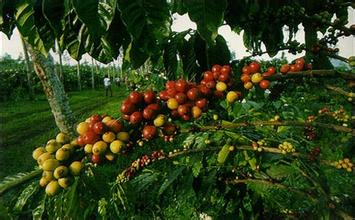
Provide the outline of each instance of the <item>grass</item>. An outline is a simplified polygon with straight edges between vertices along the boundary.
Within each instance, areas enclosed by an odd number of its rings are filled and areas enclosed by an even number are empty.
[[[44,95],[38,95],[35,101],[29,101],[25,100],[16,102],[10,102],[0,103],[0,179],[6,176],[22,172],[31,171],[36,164],[32,157],[32,151],[36,146],[43,145],[50,139],[54,138],[59,131],[56,126],[55,122],[48,103]],[[104,97],[104,90],[87,90],[79,92],[72,92],[68,93],[71,108],[75,117],[78,122],[83,120],[89,116],[95,113],[101,114],[106,113],[115,117],[119,117],[119,106],[124,97],[128,94],[124,87],[119,88],[113,87],[113,97]]]

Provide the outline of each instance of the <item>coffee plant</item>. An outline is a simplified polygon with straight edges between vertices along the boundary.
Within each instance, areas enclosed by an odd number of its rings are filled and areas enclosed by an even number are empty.
[[[0,184],[0,193],[3,197],[0,207],[2,218],[68,219],[204,219],[210,217],[217,219],[350,219],[354,217],[354,129],[353,115],[354,57],[345,58],[338,55],[335,46],[339,37],[354,36],[354,25],[348,26],[348,9],[353,10],[355,4],[351,1],[277,1],[213,0],[209,1],[193,0],[189,1],[139,0],[96,1],[92,0],[51,1],[47,0],[35,1],[20,0],[0,2],[0,30],[10,37],[15,26],[30,45],[45,56],[55,41],[74,58],[79,60],[85,52],[101,62],[107,63],[117,58],[123,50],[123,69],[137,68],[148,62],[156,67],[136,78],[142,86],[133,89],[117,109],[122,115],[118,118],[96,114],[76,124],[76,136],[61,132],[46,143],[38,143],[32,155],[37,164],[32,172],[7,177]],[[253,56],[240,60],[230,61],[230,54],[226,41],[217,31],[224,22],[239,34],[243,29],[243,41]],[[266,53],[274,56],[280,49],[296,54],[306,50],[306,55],[291,62],[258,61],[252,57]],[[173,13],[186,14],[197,24],[197,30],[171,31]],[[146,87],[144,80],[154,80],[160,72],[159,63],[163,64],[168,82]],[[294,42],[294,36],[300,23],[305,27],[305,43]],[[333,68],[329,56],[345,62],[346,69]],[[283,26],[290,28],[288,39],[284,35]],[[319,39],[317,32],[324,33]]]

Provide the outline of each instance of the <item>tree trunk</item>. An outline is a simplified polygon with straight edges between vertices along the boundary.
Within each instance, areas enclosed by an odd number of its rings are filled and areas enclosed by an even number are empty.
[[[306,57],[310,62],[312,59],[312,65],[314,69],[332,69],[333,67],[328,57],[325,53],[321,51],[314,53],[315,52],[313,47],[317,45],[318,44],[318,40],[316,27],[315,27],[310,23],[305,23],[307,22],[303,23],[305,35],[305,41],[306,47],[308,50],[306,52]]]
[[[46,58],[39,52],[32,48],[32,46],[26,43],[27,48],[31,56],[33,63],[35,71],[41,82],[43,87],[43,89],[48,101],[57,126],[61,132],[68,134],[72,137],[74,137],[74,126],[75,120],[69,105],[69,101],[62,84],[59,79],[58,75],[56,74],[53,59],[49,53],[48,58]]]
[[[92,89],[95,89],[95,80],[94,65],[94,60],[92,57],[91,62],[92,60],[91,73],[91,77]]]
[[[80,92],[82,89],[81,81],[80,68],[80,61],[78,61],[77,64],[77,74],[78,88]]]
[[[96,61],[95,62],[95,68],[96,74],[98,77],[99,73],[99,67]]]
[[[59,77],[64,87],[64,78],[63,71],[62,56],[62,52],[59,46],[58,40],[57,42],[58,51],[59,61]]]
[[[26,44],[22,37],[21,38],[22,44],[25,58],[26,66],[27,78],[27,82],[29,93],[29,99],[32,100],[34,99],[34,91],[32,77],[32,69],[31,67],[29,58]]]

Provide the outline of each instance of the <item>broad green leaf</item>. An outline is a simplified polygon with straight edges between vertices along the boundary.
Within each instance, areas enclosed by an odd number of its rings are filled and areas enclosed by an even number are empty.
[[[181,40],[178,46],[178,48],[179,56],[182,62],[183,67],[183,71],[185,75],[186,78],[191,78],[189,77],[196,73],[197,73],[196,55],[194,49],[194,39],[192,36],[188,41],[184,39]]]
[[[266,172],[268,175],[275,179],[277,179],[279,180],[284,178],[297,172],[293,167],[286,165],[272,165]]]
[[[46,18],[44,16],[42,8],[43,0],[37,0],[34,6],[34,21],[38,31],[40,37],[43,41],[45,49],[48,51],[52,48],[54,47],[55,39],[55,35],[53,30]],[[60,17],[56,19],[60,20]]]
[[[39,220],[43,219],[43,215],[45,211],[46,203],[46,197],[42,196],[44,197],[40,200],[40,202],[36,208],[34,210],[33,208],[32,214],[32,218],[35,220]]]
[[[279,48],[279,44],[283,42],[283,33],[282,26],[280,26],[277,24],[273,25],[267,26],[266,30],[263,33],[262,40],[265,45],[266,49],[271,57],[275,56],[277,53]]]
[[[65,20],[64,30],[59,42],[61,48],[66,48],[72,58],[76,60],[80,60],[85,51],[84,45],[80,42],[80,36],[78,36],[82,28],[85,28],[75,13],[73,9],[65,16],[64,20]]]
[[[68,2],[64,3],[66,2],[62,0],[43,0],[42,3],[42,8],[43,14],[47,21],[50,26],[54,32],[56,36],[60,36],[62,32],[63,26],[62,20],[64,17],[64,11],[65,9],[64,4],[68,4]]]
[[[127,27],[128,31],[133,37],[135,39],[143,37],[152,32],[154,39],[160,40],[169,36],[170,32],[170,28],[171,20],[169,11],[169,7],[166,1],[162,0],[138,0],[134,1],[128,0],[118,0],[118,5],[122,15],[121,15],[123,20]]]
[[[131,65],[135,68],[137,68],[143,64],[149,57],[159,53],[161,49],[160,46],[169,36],[170,32],[171,19],[167,2],[163,0],[139,0],[135,1],[125,0],[118,0],[118,6],[121,13],[121,17],[127,28],[127,30],[132,37],[131,45],[130,49],[125,51],[125,59],[126,61],[130,60]]]
[[[214,44],[215,39],[218,34],[218,27],[223,23],[224,17],[224,13],[227,6],[227,0],[185,0],[184,3],[186,6],[190,19],[197,24],[197,29],[203,39],[210,45]]]
[[[104,32],[108,30],[112,21],[114,17],[116,4],[116,0],[72,0],[73,5],[76,12],[78,16],[88,29],[89,33],[95,38],[99,38]]]
[[[215,40],[216,40],[216,44],[214,45],[209,46],[208,51],[208,56],[210,65],[218,64],[222,65],[227,64],[229,64],[231,57],[230,51],[229,51],[227,43],[223,37],[224,36],[218,35]]]
[[[206,71],[206,70],[210,69],[211,66],[209,62],[208,55],[208,46],[205,40],[203,40],[203,39],[199,33],[196,33],[188,40],[193,42],[193,47],[196,58],[197,61],[200,68],[200,72]]]
[[[10,39],[11,36],[15,27],[15,21],[14,17],[15,11],[15,6],[16,2],[14,1],[0,1],[0,32],[2,32]]]
[[[16,6],[17,10],[15,15],[16,21],[16,25],[20,33],[29,44],[33,46],[36,50],[40,51],[43,55],[47,56],[48,55],[48,51],[45,46],[43,41],[40,36],[37,28],[35,24],[34,9],[33,1],[27,0],[19,0]]]
[[[163,60],[165,69],[169,80],[175,80],[176,78],[177,72],[177,66],[178,62],[177,57],[177,40],[175,35],[167,44],[164,49],[163,56]]]
[[[179,177],[185,169],[185,167],[180,167],[175,170],[171,171],[171,172],[167,179],[166,178],[164,182],[159,189],[158,194],[159,196],[163,194],[166,189]]]
[[[198,154],[200,155],[195,155],[191,157],[192,168],[192,172],[195,178],[196,177],[200,174],[200,172],[203,166],[202,161],[203,159],[202,154]]]
[[[185,0],[172,0],[170,4],[171,6],[171,10],[172,14],[177,13],[180,15],[182,15],[188,12],[187,11],[187,10],[183,2]]]
[[[29,198],[38,191],[39,187],[39,185],[37,181],[35,181],[24,189],[21,193],[21,194],[17,199],[17,201],[14,207],[14,210],[18,212],[22,211],[23,208],[26,204]]]

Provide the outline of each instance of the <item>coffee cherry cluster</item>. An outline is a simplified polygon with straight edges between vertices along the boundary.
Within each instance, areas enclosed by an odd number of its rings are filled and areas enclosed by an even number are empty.
[[[256,61],[252,61],[249,65],[244,66],[242,70],[241,80],[244,84],[244,88],[248,90],[252,89],[255,85],[259,85],[260,88],[265,89],[269,88],[271,82],[265,79],[263,79],[276,73],[276,69],[272,66],[268,68],[266,72],[262,74],[260,73],[261,69],[260,63]]]
[[[252,145],[253,150],[260,152],[264,149],[262,148],[267,146],[267,142],[263,139],[261,140],[256,141],[258,142],[253,142]]]
[[[222,66],[218,65],[214,65],[211,70],[204,73],[204,77],[201,81],[199,85],[189,82],[183,79],[180,79],[176,81],[168,81],[165,86],[165,90],[161,91],[159,94],[160,99],[166,102],[167,107],[170,111],[171,116],[174,118],[180,118],[187,122],[192,118],[199,118],[203,112],[207,111],[209,99],[215,97],[219,98],[223,97],[226,90],[233,85],[233,81],[231,77],[231,67],[227,65]],[[230,93],[229,98],[233,101],[239,97],[234,96]]]
[[[295,150],[294,146],[290,143],[285,141],[285,143],[284,141],[281,145],[280,143],[278,147],[280,149],[282,154],[291,153],[295,152]]]
[[[79,135],[77,139],[77,144],[83,148],[85,153],[91,158],[91,163],[98,164],[104,161],[112,161],[116,158],[117,154],[119,154],[131,147],[132,143],[130,140],[130,136],[128,132],[123,131],[123,126],[121,122],[109,116],[103,116],[96,114],[90,117],[83,122],[81,122],[77,125],[76,129]]]
[[[350,115],[346,113],[346,111],[342,107],[337,110],[333,111],[333,112],[328,109],[328,108],[325,107],[321,109],[318,112],[320,116],[325,116],[325,115],[333,117],[336,121],[344,123],[343,127],[344,126],[348,126],[346,124],[350,119]]]
[[[316,147],[314,148],[313,148],[309,154],[309,159],[312,160],[316,160],[319,155],[321,151],[320,147]]]
[[[317,139],[316,138],[317,136],[316,129],[315,127],[308,125],[309,126],[305,126],[304,130],[304,134],[306,138],[306,139],[311,140]]]
[[[130,166],[119,175],[117,180],[120,182],[123,182],[128,180],[141,168],[143,168],[151,163],[151,162],[165,158],[165,154],[163,150],[159,150],[161,151],[153,151],[150,156],[148,155],[144,155],[142,156],[138,159],[132,162]]]
[[[312,115],[311,115],[307,117],[307,122],[313,122],[318,118],[316,116]]]
[[[45,187],[45,191],[48,196],[53,196],[58,192],[60,188],[67,188],[72,184],[74,176],[79,175],[81,170],[83,166],[82,161],[74,157],[74,152],[80,148],[74,141],[70,141],[69,137],[63,133],[59,133],[56,138],[48,141],[45,147],[38,147],[33,151],[32,156],[37,162],[39,166],[43,171],[41,179],[39,181],[40,187]]]
[[[345,123],[349,121],[350,117],[345,111],[343,108],[340,108],[340,109],[333,112],[332,111],[332,116],[339,122],[343,122]]]
[[[162,108],[161,104],[159,100],[157,100],[155,92],[149,90],[143,93],[136,91],[131,92],[127,98],[123,102],[120,109],[122,114],[123,119],[127,121],[134,126],[138,126],[144,123],[145,125],[142,131],[143,138],[148,140],[154,138],[158,133],[157,127],[163,126],[166,120],[164,115],[159,114]]]
[[[344,169],[348,172],[352,172],[353,168],[353,164],[350,160],[349,158],[344,158],[344,159],[334,162],[333,165],[338,169]]]
[[[312,65],[310,64],[306,64],[304,58],[303,59],[302,57],[295,60],[294,63],[290,64],[283,64],[280,68],[280,73],[285,74],[286,74],[290,72],[296,72],[304,70],[308,70],[312,69]]]

